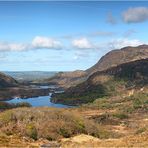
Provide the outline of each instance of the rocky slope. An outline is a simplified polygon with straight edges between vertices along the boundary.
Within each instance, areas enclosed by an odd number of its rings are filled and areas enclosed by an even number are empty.
[[[93,66],[85,71],[77,71],[64,73],[60,73],[50,79],[46,79],[45,81],[49,83],[53,83],[61,86],[65,88],[70,88],[68,87],[74,86],[86,80],[88,77],[89,76],[95,72],[100,71],[102,71],[115,66],[133,61],[139,60],[142,59],[148,58],[148,45],[140,45],[142,46],[132,47],[127,47],[120,49],[111,51],[105,55]]]
[[[111,96],[123,92],[121,91],[126,91],[127,89],[139,87],[141,88],[147,85],[148,85],[148,59],[142,59],[144,60],[139,60],[119,65],[103,71],[97,72],[93,74],[84,82],[74,87],[72,87],[68,89],[62,94],[57,95],[51,100],[54,102],[69,104],[74,105],[91,102],[95,100],[97,98],[101,98],[107,96]]]
[[[17,85],[17,81],[11,77],[6,75],[2,73],[0,73],[0,88],[9,87],[16,86]]]

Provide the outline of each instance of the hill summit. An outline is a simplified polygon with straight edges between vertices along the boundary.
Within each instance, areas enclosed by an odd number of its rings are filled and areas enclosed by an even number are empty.
[[[130,46],[115,50],[113,50],[109,52],[100,59],[95,65],[85,71],[89,74],[91,74],[97,71],[102,71],[115,66],[137,60],[144,59],[148,58],[148,45],[139,45],[141,46],[134,47],[130,47]]]

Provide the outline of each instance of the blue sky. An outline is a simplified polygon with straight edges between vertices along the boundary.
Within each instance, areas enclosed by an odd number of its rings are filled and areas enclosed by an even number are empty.
[[[124,2],[86,2],[49,2],[42,2],[0,2],[0,65],[0,71],[30,71],[34,70],[47,71],[70,71],[80,69],[84,70],[95,64],[100,58],[102,56],[111,50],[121,48],[125,46],[135,46],[147,43],[148,9],[148,2],[134,2],[130,1]]]

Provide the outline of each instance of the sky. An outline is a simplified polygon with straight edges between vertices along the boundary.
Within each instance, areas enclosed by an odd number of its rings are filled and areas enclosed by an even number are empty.
[[[18,1],[6,1],[4,2],[0,1],[0,71],[63,71],[84,70],[92,66],[104,55],[108,52],[115,49],[119,49],[126,46],[137,46],[143,44],[147,44],[148,40],[147,36],[148,32],[148,2],[116,1],[89,1],[85,2],[79,1],[71,1],[67,2],[61,1],[57,2],[45,1],[28,1],[24,2]]]

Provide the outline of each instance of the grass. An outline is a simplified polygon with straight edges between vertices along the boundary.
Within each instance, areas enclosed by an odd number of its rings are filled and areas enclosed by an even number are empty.
[[[140,134],[145,132],[148,131],[148,127],[143,127],[139,128],[136,132],[136,134]]]
[[[129,105],[125,107],[126,106],[120,107],[120,110],[123,110],[123,112],[128,113],[132,113],[138,111],[138,110],[144,112],[148,112],[148,93],[146,92],[140,92],[142,93],[138,92],[140,93],[136,92],[138,93],[134,93],[134,95],[130,96],[125,98],[125,101],[129,101]]]
[[[113,114],[113,118],[114,117],[121,119],[127,119],[128,117],[128,115],[124,113],[115,113],[117,114]]]
[[[138,92],[134,92],[134,94],[130,96],[124,97],[123,98],[123,93],[122,93],[119,95],[109,97],[109,96],[97,99],[91,103],[89,103],[81,106],[88,108],[95,109],[115,109],[117,110],[117,114],[115,116],[120,118],[121,117],[122,119],[122,116],[126,118],[126,115],[134,112],[139,111],[147,112],[148,110],[148,93],[146,92],[140,92],[136,91]]]
[[[81,106],[90,108],[95,109],[109,109],[113,107],[113,103],[112,105],[108,100],[108,97],[103,97],[105,98],[101,98],[97,99],[91,103],[89,103]]]

